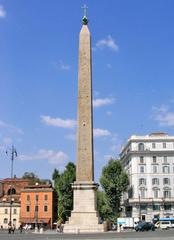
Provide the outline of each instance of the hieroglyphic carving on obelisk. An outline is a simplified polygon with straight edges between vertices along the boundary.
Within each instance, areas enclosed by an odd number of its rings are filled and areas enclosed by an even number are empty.
[[[93,150],[93,128],[92,105],[92,77],[91,60],[92,62],[91,55],[91,39],[89,30],[87,24],[87,18],[83,18],[83,24],[82,28],[80,32],[79,43],[79,58],[78,81],[78,112],[77,127],[78,125],[77,134],[77,166],[76,181],[94,181]]]

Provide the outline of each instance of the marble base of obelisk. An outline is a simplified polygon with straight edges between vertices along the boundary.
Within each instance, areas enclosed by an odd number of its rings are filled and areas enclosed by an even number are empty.
[[[75,183],[72,185],[74,197],[73,195],[74,204],[74,207],[68,222],[64,225],[64,233],[91,233],[104,232],[108,229],[107,228],[106,224],[99,224],[99,218],[96,205],[97,205],[96,195],[96,191],[99,185],[93,182],[74,182]]]

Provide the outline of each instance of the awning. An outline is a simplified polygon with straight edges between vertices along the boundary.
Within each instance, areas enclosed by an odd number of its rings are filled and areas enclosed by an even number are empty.
[[[34,218],[21,218],[20,221],[22,223],[29,224],[36,223],[36,219]],[[38,218],[37,223],[46,223],[46,224],[50,223],[50,220],[52,219],[48,218]]]

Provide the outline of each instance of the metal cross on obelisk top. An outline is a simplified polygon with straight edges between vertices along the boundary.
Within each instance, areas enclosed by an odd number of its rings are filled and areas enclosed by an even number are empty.
[[[82,8],[84,11],[84,17],[87,17],[87,10],[88,8],[85,3],[84,6]]]

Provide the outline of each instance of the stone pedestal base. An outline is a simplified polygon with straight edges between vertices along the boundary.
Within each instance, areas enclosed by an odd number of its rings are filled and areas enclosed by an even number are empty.
[[[71,212],[71,216],[64,226],[64,232],[67,233],[82,233],[103,232],[107,230],[105,224],[99,224],[99,218],[96,205],[96,191],[99,185],[93,182],[76,182],[72,185],[73,189],[73,194],[74,194],[73,198],[74,202],[73,211]]]

